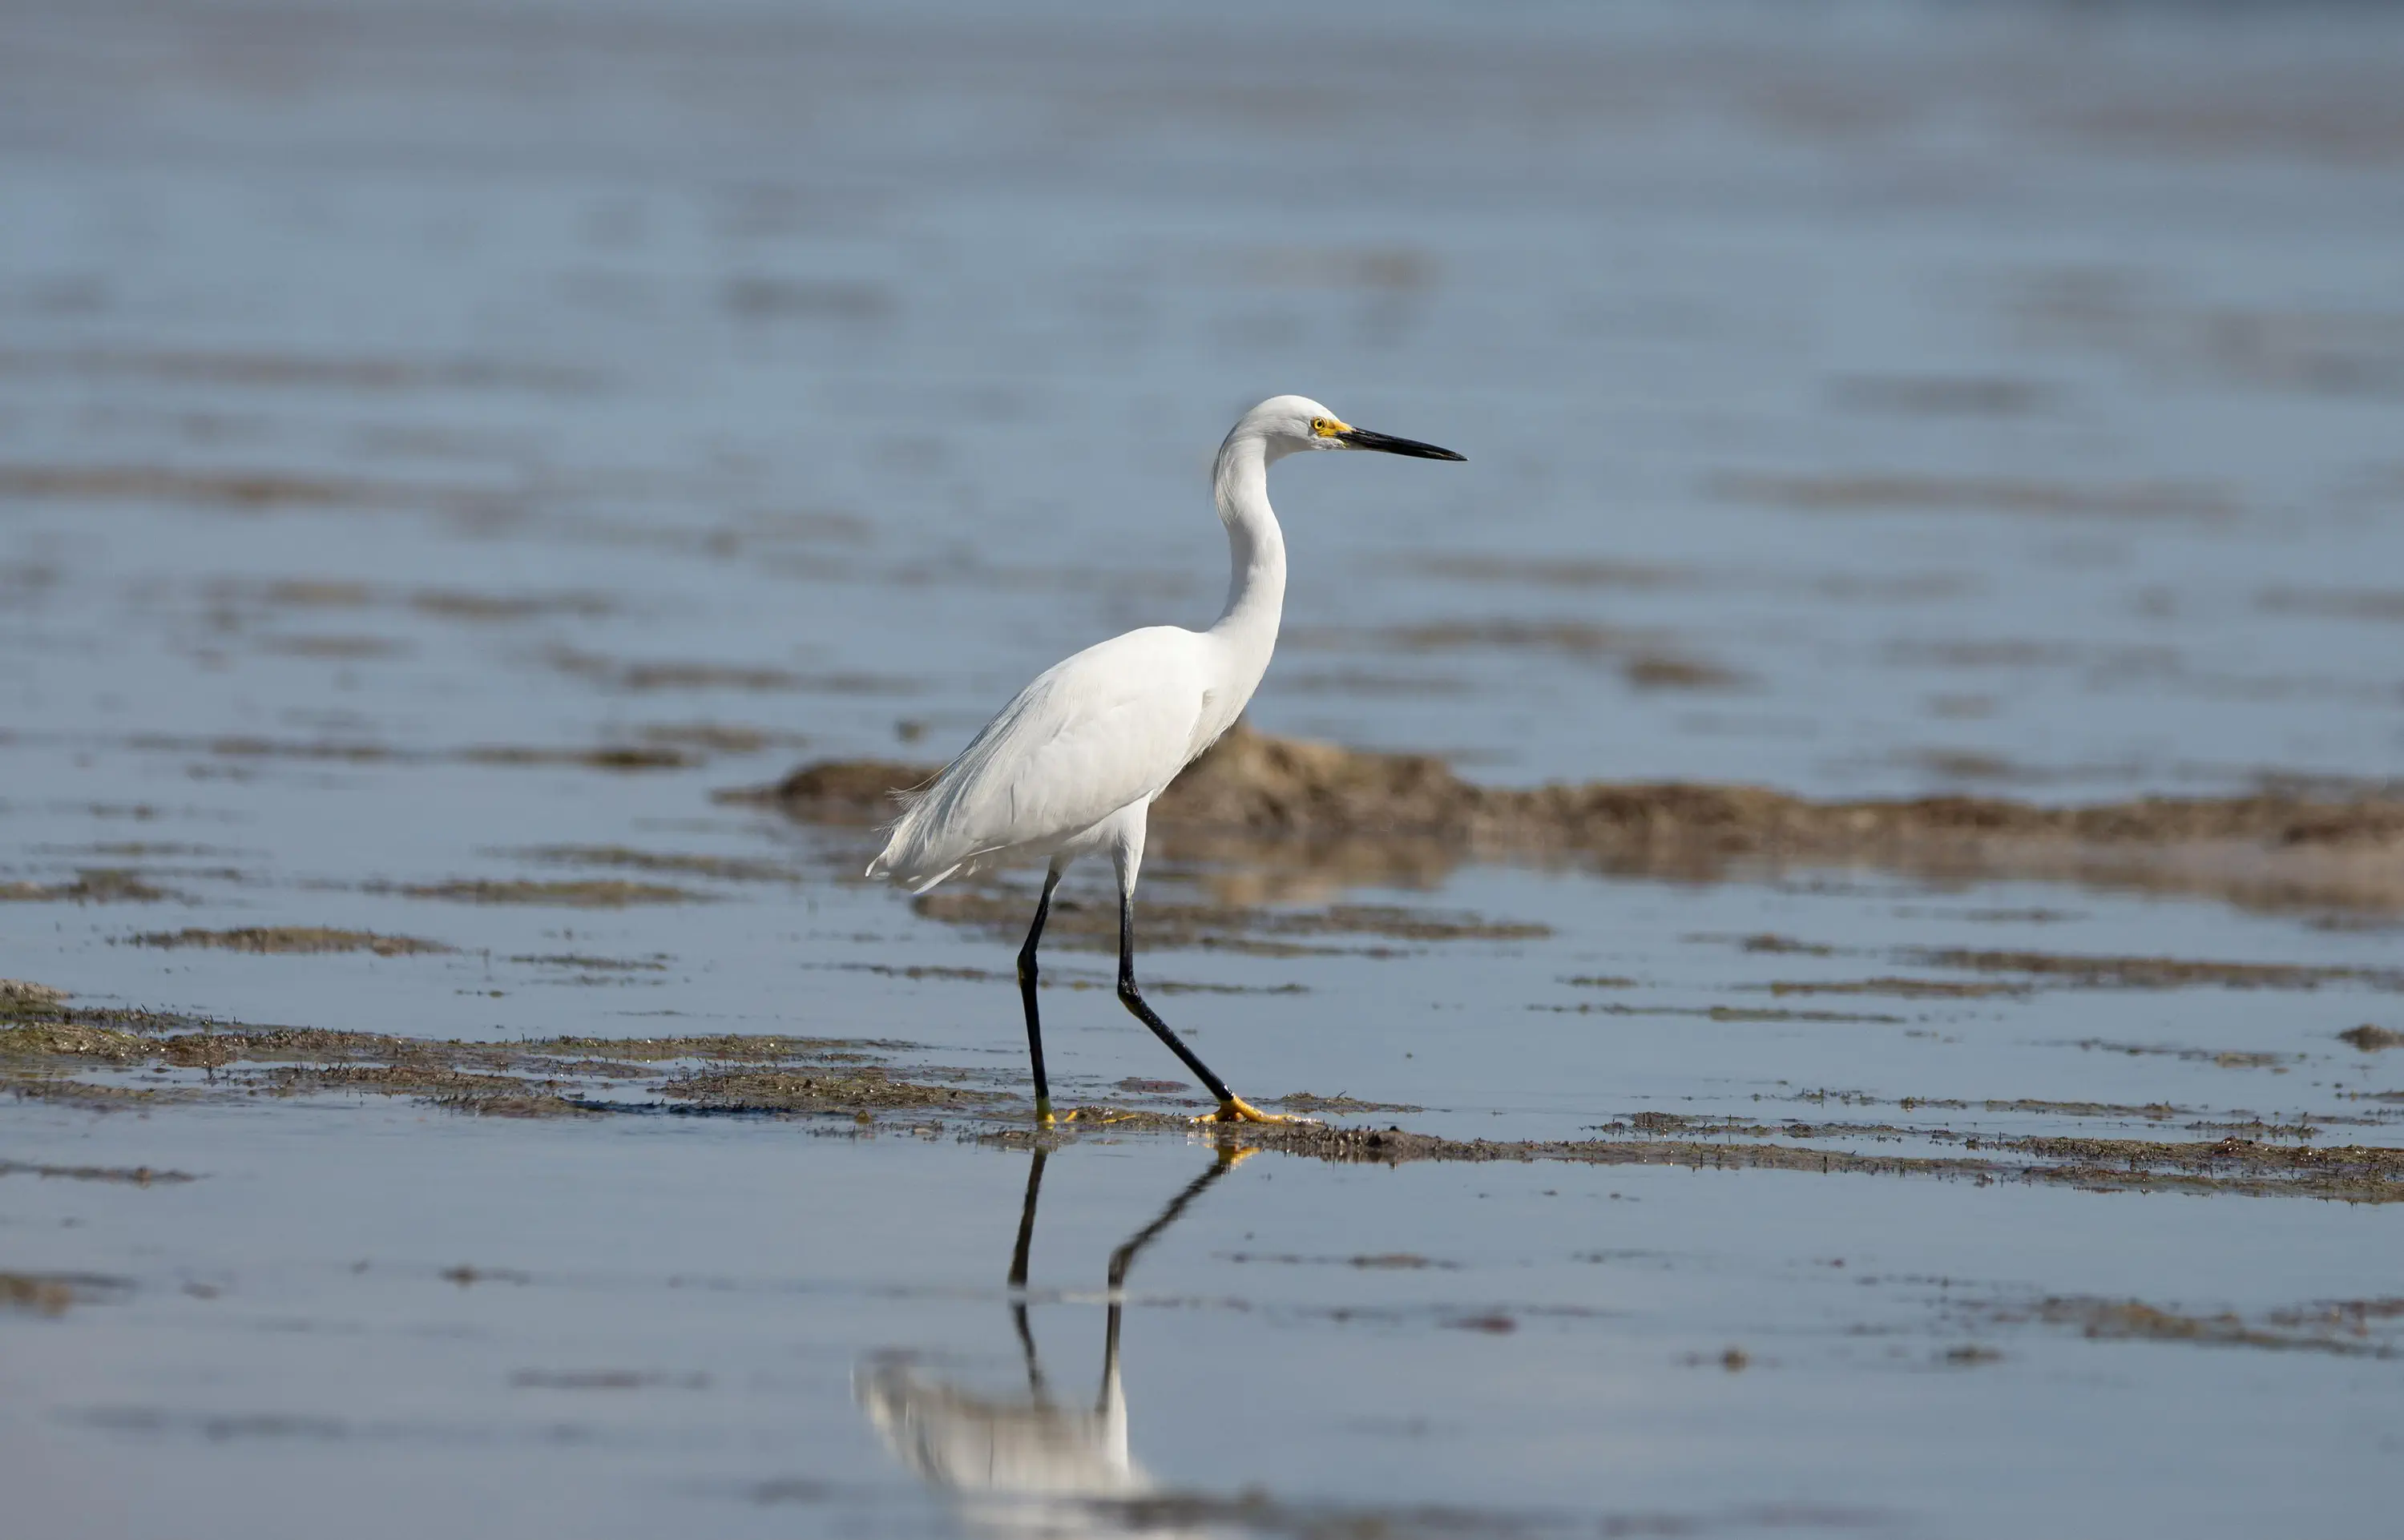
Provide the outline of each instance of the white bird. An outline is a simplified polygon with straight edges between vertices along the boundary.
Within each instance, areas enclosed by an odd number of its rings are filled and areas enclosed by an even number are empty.
[[[1179,774],[1237,721],[1266,670],[1279,630],[1286,578],[1284,539],[1266,494],[1266,468],[1287,455],[1305,450],[1368,450],[1457,462],[1466,457],[1432,445],[1352,427],[1314,399],[1287,394],[1265,400],[1239,418],[1217,452],[1212,492],[1230,542],[1232,574],[1225,611],[1206,632],[1160,625],[1125,633],[1063,660],[1024,688],[933,780],[913,793],[867,874],[924,892],[948,878],[1042,860],[1049,869],[1017,963],[1040,1122],[1053,1121],[1039,1025],[1036,953],[1054,890],[1069,864],[1085,853],[1109,852],[1121,895],[1118,998],[1167,1045],[1219,1101],[1216,1121],[1293,1122],[1252,1108],[1198,1059],[1142,999],[1135,981],[1133,897],[1143,852],[1149,807]]]

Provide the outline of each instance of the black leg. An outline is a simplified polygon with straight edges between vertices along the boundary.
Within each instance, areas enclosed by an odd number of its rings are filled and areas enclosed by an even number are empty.
[[[1008,1279],[1012,1291],[1024,1291],[1029,1268],[1030,1251],[1041,1185],[1048,1155],[1046,1150],[1039,1148],[1033,1151],[1018,1231]]]
[[[1047,1389],[1031,1330],[1025,1295],[1034,1223],[1047,1152],[1039,1148],[1033,1152],[1020,1224],[1008,1281],[1012,1293],[1011,1306],[1015,1328],[1021,1343],[1029,1389],[1040,1402],[1047,1398]]]
[[[1223,1106],[1235,1100],[1232,1091],[1178,1037],[1142,999],[1134,977],[1134,918],[1132,894],[1122,889],[1118,996],[1124,1005],[1155,1033]]]
[[[1037,951],[1048,915],[1049,903],[1062,875],[1057,867],[1048,869],[1031,927],[1017,959],[1017,972],[1026,1019],[1039,1121],[1051,1122],[1052,1113],[1044,1058],[1040,1031]],[[1028,1212],[1031,1220],[1033,1190],[1030,1185]]]
[[[1116,1374],[1121,1337],[1124,1282],[1129,1267],[1139,1253],[1180,1217],[1189,1205],[1237,1164],[1234,1153],[1223,1147],[1213,1164],[1176,1197],[1154,1221],[1113,1251],[1107,1272],[1110,1290],[1107,1308],[1102,1389],[1097,1407],[1097,1413],[1106,1411]]]
[[[1210,1167],[1174,1197],[1163,1211],[1149,1225],[1116,1249],[1110,1258],[1107,1276],[1110,1287],[1114,1291],[1121,1287],[1137,1254],[1181,1216],[1195,1200],[1223,1176],[1235,1164],[1232,1152],[1222,1150]]]

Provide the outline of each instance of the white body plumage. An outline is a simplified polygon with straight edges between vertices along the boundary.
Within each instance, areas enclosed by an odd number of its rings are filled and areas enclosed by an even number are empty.
[[[921,892],[946,879],[1008,864],[1060,861],[1141,838],[1145,811],[1182,768],[1218,738],[1247,703],[1265,666],[1228,658],[1219,637],[1166,625],[1137,631],[1104,641],[1056,665],[1026,687],[914,801],[867,875],[891,878]]]

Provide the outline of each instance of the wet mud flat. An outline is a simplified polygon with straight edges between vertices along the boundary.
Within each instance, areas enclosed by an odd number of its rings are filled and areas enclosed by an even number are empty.
[[[2314,1142],[2324,1130],[2307,1125],[2214,1124],[2164,1102],[2143,1107],[1990,1100],[1978,1110],[2254,1131],[2182,1141],[1960,1131],[1931,1116],[1969,1103],[1905,1100],[1906,1122],[1789,1118],[1774,1123],[1647,1111],[1597,1125],[1600,1140],[1465,1140],[1416,1131],[1383,1119],[1425,1109],[1303,1091],[1262,1100],[1307,1120],[1299,1124],[1225,1127],[1200,1121],[1209,1102],[1181,1082],[1127,1078],[1110,1099],[1068,1105],[1055,1125],[1037,1127],[1017,1071],[929,1063],[920,1045],[887,1041],[748,1036],[552,1039],[506,1043],[429,1041],[363,1032],[203,1023],[144,1012],[76,1010],[60,990],[13,981],[0,998],[0,1089],[14,1098],[102,1110],[239,1103],[267,1112],[287,1099],[390,1097],[469,1116],[535,1118],[654,1114],[832,1120],[860,1128],[1045,1151],[1085,1141],[1159,1136],[1339,1164],[1501,1163],[1774,1170],[2062,1184],[2092,1191],[2304,1197],[2375,1205],[2404,1201],[2404,1145]],[[1950,1148],[1943,1155],[1879,1150],[1880,1144]],[[2351,1120],[2396,1136],[2378,1117]]]

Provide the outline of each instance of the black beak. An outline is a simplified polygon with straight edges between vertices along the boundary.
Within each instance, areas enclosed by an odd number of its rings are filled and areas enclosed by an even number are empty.
[[[1335,436],[1339,441],[1351,448],[1382,452],[1410,457],[1459,462],[1465,462],[1465,455],[1427,443],[1353,427]]]

